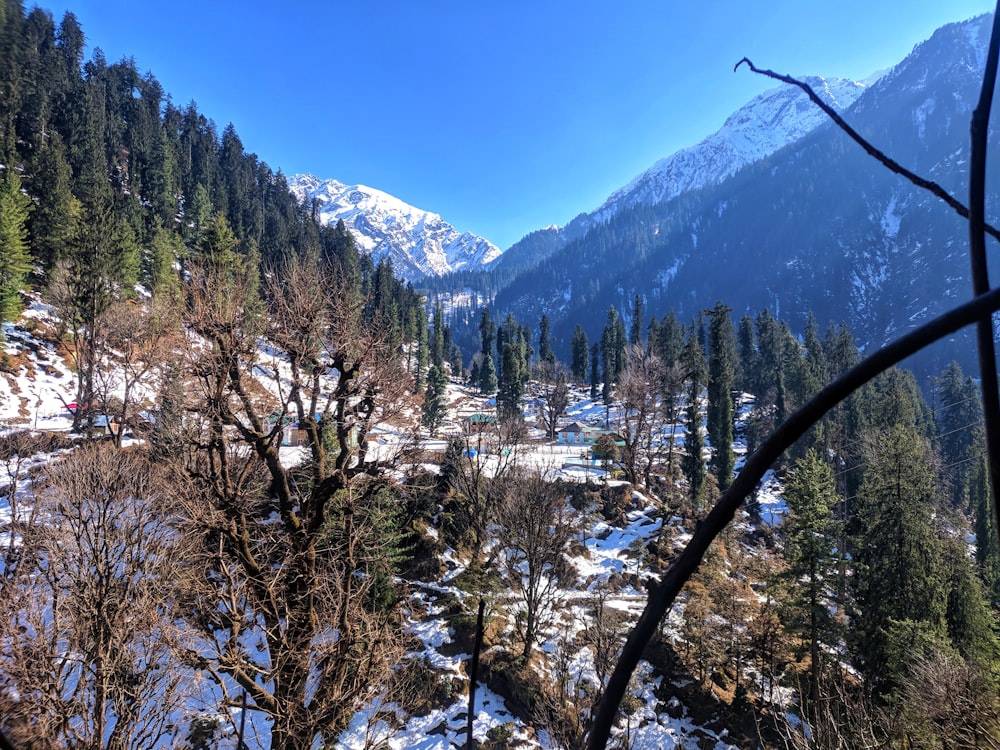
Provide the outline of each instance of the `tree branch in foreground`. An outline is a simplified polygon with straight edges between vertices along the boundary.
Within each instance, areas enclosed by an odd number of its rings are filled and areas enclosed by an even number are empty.
[[[979,100],[970,123],[969,227],[971,272],[974,296],[982,295],[990,289],[986,252],[985,193],[988,128],[1000,52],[1000,0],[993,17],[993,23]],[[1000,398],[998,387],[993,321],[990,316],[977,321],[977,344],[990,486],[995,521],[1000,522]]]
[[[651,586],[647,604],[627,640],[597,708],[587,747],[592,750],[605,748],[621,700],[633,672],[646,646],[656,631],[660,621],[700,562],[709,545],[733,518],[738,508],[777,458],[831,409],[860,387],[881,373],[934,342],[990,315],[1000,308],[1000,288],[980,296],[943,314],[878,350],[829,384],[778,427],[750,457],[731,485],[696,529],[690,541],[659,582]]]
[[[937,183],[926,179],[911,171],[874,146],[849,125],[831,106],[822,100],[808,84],[790,76],[777,73],[771,70],[758,68],[745,56],[734,66],[734,71],[744,64],[753,72],[800,88],[808,97],[815,104],[867,153],[893,172],[905,178],[915,185],[927,190],[942,200],[962,217],[966,219],[970,217],[970,210]],[[983,224],[983,231],[1000,241],[1000,231],[989,224]]]

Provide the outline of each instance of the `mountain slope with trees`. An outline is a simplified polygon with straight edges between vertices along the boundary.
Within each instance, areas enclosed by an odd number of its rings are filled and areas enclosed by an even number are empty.
[[[549,229],[535,234],[549,246],[533,252],[542,260],[526,265],[512,259],[513,273],[504,272],[502,258],[485,285],[477,290],[475,277],[456,277],[456,282],[469,285],[501,315],[510,310],[521,319],[534,320],[546,313],[551,322],[555,348],[565,357],[577,323],[593,339],[609,306],[628,311],[635,293],[641,295],[648,309],[673,309],[684,321],[724,299],[737,316],[768,308],[800,330],[810,312],[820,321],[845,321],[865,348],[875,347],[969,293],[968,265],[964,258],[966,224],[937,201],[879,167],[832,124],[825,125],[717,185],[683,193],[663,203],[630,205],[555,250]],[[954,191],[963,189],[963,167],[968,153],[967,122],[976,98],[989,29],[988,16],[942,28],[861,95],[844,115],[863,135],[894,158]],[[939,371],[953,358],[971,368],[969,339],[962,335],[923,354],[915,365],[924,375]],[[456,338],[465,344],[464,321],[477,315],[455,315]],[[997,167],[995,152],[990,153],[990,169]],[[992,197],[987,214],[998,209]]]

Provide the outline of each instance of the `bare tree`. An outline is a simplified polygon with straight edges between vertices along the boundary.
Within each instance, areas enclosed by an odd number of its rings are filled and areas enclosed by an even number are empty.
[[[453,456],[446,469],[457,526],[461,536],[467,536],[472,566],[489,565],[490,560],[484,560],[484,555],[490,536],[490,527],[495,522],[500,505],[507,492],[507,488],[516,471],[525,429],[523,422],[516,420],[497,421],[488,415],[476,415],[463,423],[463,435],[454,442],[460,455]]]
[[[627,480],[634,484],[642,483],[649,488],[653,468],[670,449],[672,441],[665,436],[668,421],[665,409],[667,403],[662,396],[662,385],[664,381],[664,367],[659,357],[641,344],[633,344],[627,349],[625,369],[616,391],[616,395],[620,404],[616,426],[623,443],[620,449],[620,459]]]
[[[142,750],[167,740],[191,682],[191,674],[173,661],[176,643],[172,586],[177,577],[177,541],[165,519],[166,511],[152,468],[139,452],[119,452],[106,445],[84,445],[48,470],[48,486],[35,494],[37,524],[22,526],[20,560],[13,574],[0,581],[3,616],[0,620],[0,637],[5,645],[0,660],[0,694],[5,705],[0,724],[15,744],[34,747],[35,739],[46,738],[55,746]]]
[[[235,705],[238,693],[245,690],[253,709],[268,718],[271,748],[312,748],[319,737],[331,745],[355,712],[378,696],[401,646],[398,617],[384,573],[392,533],[386,514],[385,485],[374,480],[392,460],[369,440],[375,427],[399,419],[407,406],[409,380],[377,317],[364,312],[363,301],[335,269],[297,258],[273,273],[265,291],[268,314],[265,322],[254,284],[255,271],[234,260],[193,272],[188,301],[190,418],[201,420],[196,441],[189,446],[177,480],[178,500],[185,512],[185,532],[198,540],[201,552],[190,565],[189,623],[195,642],[187,656],[215,679],[226,705]],[[302,434],[304,461],[285,461],[278,450],[290,419]]]
[[[559,586],[567,574],[564,555],[573,533],[567,519],[568,506],[565,494],[558,484],[549,481],[538,471],[520,471],[513,478],[499,507],[498,520],[498,543],[503,574],[519,597],[519,609],[516,616],[516,626],[523,643],[522,658],[529,659],[533,647],[541,632],[550,622],[559,598]]]
[[[127,428],[134,425],[142,396],[151,394],[162,367],[177,343],[176,333],[179,325],[176,301],[166,297],[156,297],[144,304],[129,299],[116,303],[100,316],[97,326],[104,334],[94,342],[96,359],[99,366],[95,367],[93,389],[96,399],[100,401],[105,415],[116,419],[118,427],[113,433],[115,444],[119,446]]]
[[[539,409],[539,417],[549,440],[555,440],[559,421],[566,413],[569,403],[570,390],[569,376],[564,366],[552,362],[544,361],[536,367],[535,377],[538,383]]]

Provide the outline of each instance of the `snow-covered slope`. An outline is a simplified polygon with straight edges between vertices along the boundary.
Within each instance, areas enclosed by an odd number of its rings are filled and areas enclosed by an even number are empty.
[[[309,174],[292,176],[288,184],[299,201],[318,201],[320,218],[323,223],[334,224],[340,220],[351,230],[359,247],[372,255],[376,261],[386,257],[390,258],[397,274],[409,280],[415,280],[424,276],[438,276],[453,271],[485,264],[499,256],[501,251],[487,240],[468,232],[460,232],[436,214],[416,208],[382,191],[361,185],[346,185],[336,180],[321,180]]]
[[[612,194],[603,205],[590,215],[596,221],[603,222],[622,209],[637,204],[654,204],[674,197],[686,191],[697,189],[722,181],[747,165],[757,161],[800,139],[828,119],[797,87],[783,86],[761,93],[730,116],[719,130],[696,145],[679,151],[659,161],[624,187]],[[844,79],[810,77],[804,79],[824,100],[839,110],[846,109],[862,94],[868,84]]]

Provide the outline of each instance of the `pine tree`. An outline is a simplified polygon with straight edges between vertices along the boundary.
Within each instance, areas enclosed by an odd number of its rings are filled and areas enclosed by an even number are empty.
[[[571,374],[575,382],[583,383],[586,379],[589,348],[589,343],[584,329],[579,325],[577,325],[572,340]]]
[[[483,360],[480,371],[479,389],[482,394],[487,395],[491,395],[497,392],[498,382],[496,371],[491,354],[486,354]]]
[[[790,601],[785,620],[787,628],[808,644],[810,659],[809,697],[813,706],[819,699],[822,645],[832,646],[836,644],[838,631],[831,609],[830,595],[839,565],[837,550],[840,524],[834,520],[834,510],[838,501],[832,469],[810,450],[803,458],[797,461],[786,484],[783,496],[788,506],[788,514],[782,526],[782,534],[785,540],[785,557],[788,562],[786,576],[790,583],[789,591]]]
[[[443,313],[440,300],[436,300],[434,307],[432,321],[432,326],[429,344],[430,346],[430,363],[440,368],[443,367],[445,356],[445,340]]]
[[[634,345],[642,343],[643,302],[640,294],[636,293],[634,297],[632,313],[632,318],[629,331],[629,344]]]
[[[422,423],[428,430],[433,437],[447,413],[447,389],[448,379],[442,367],[432,363],[428,372],[428,380],[422,412]]]
[[[994,607],[1000,606],[1000,541],[998,541],[997,525],[989,489],[988,476],[985,457],[980,457],[975,463],[975,471],[973,475],[972,490],[975,506],[974,528],[976,539],[976,561],[980,576],[986,588],[988,596]]]
[[[414,310],[414,321],[416,336],[416,354],[414,364],[414,391],[418,393],[422,390],[423,376],[428,364],[428,335],[426,315],[422,304]]]
[[[741,318],[738,329],[737,338],[738,359],[740,363],[736,385],[741,391],[758,394],[757,379],[758,368],[756,342],[753,321],[747,314]]]
[[[656,340],[651,340],[650,344],[661,360],[668,367],[678,362],[681,358],[685,343],[683,327],[679,322],[674,312],[670,311],[663,318],[657,330]]]
[[[488,307],[484,307],[482,311],[479,326],[482,346],[481,351],[484,356],[491,355],[494,340],[497,334],[497,328],[494,322],[492,321]]]
[[[538,358],[540,362],[554,364],[556,360],[556,358],[551,346],[550,337],[550,325],[547,316],[543,314],[539,323],[539,339]]]
[[[595,401],[599,393],[598,386],[600,379],[600,346],[595,342],[591,347],[590,354],[590,398]]]
[[[712,465],[720,490],[725,490],[731,482],[735,465],[735,457],[732,449],[734,409],[732,395],[737,367],[736,342],[730,315],[731,309],[720,302],[710,312],[709,339],[707,429],[712,451]]]
[[[943,564],[948,596],[945,617],[949,639],[952,645],[966,661],[974,664],[987,671],[992,670],[1000,656],[1000,646],[995,631],[998,623],[988,603],[982,582],[976,575],[967,553],[963,538],[950,536],[943,539]]]
[[[984,439],[983,432],[983,418],[977,387],[971,378],[966,378],[957,362],[953,361],[935,382],[937,401],[935,420],[943,469],[950,490],[952,507],[970,512],[973,504],[972,491],[973,476],[978,467],[975,458],[981,453]]]
[[[30,191],[36,205],[30,219],[32,254],[47,275],[58,261],[66,258],[75,235],[82,208],[72,192],[72,174],[63,142],[58,133],[53,133],[36,154]]]
[[[27,222],[32,201],[21,191],[21,182],[15,170],[7,167],[0,181],[0,320],[9,321],[17,318],[22,310],[21,294],[31,268],[31,258],[29,252]]]
[[[935,488],[932,454],[928,442],[913,427],[900,424],[887,431],[871,433],[865,443],[866,468],[857,499],[853,586],[857,609],[852,619],[856,654],[873,694],[889,694],[898,684],[909,658],[916,653],[939,648],[946,642],[947,588],[941,558],[941,546],[933,523]]]
[[[161,294],[175,295],[179,294],[179,277],[175,270],[175,266],[183,252],[183,246],[180,236],[164,228],[157,217],[145,260],[145,282],[154,295]]]
[[[497,397],[498,413],[502,421],[515,421],[521,419],[526,366],[521,350],[516,341],[508,341],[503,344],[503,363],[499,379]]]
[[[699,401],[703,382],[705,378],[704,355],[698,340],[696,331],[692,329],[682,356],[688,388],[686,414],[686,424],[685,449],[681,464],[681,468],[688,482],[689,497],[694,503],[700,497],[705,478],[706,471],[703,457],[704,441]]]

